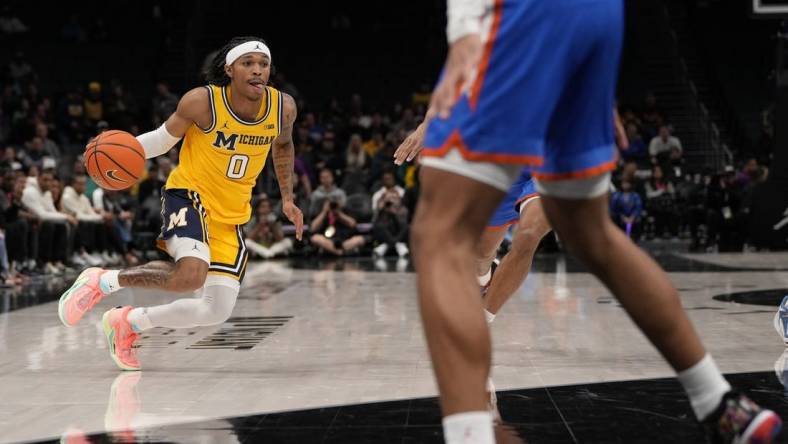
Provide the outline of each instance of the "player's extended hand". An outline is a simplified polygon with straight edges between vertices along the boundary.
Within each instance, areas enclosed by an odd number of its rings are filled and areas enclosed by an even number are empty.
[[[426,126],[426,122],[423,122],[403,141],[394,154],[394,163],[397,165],[401,165],[406,161],[412,161],[419,153],[422,149],[422,145]]]
[[[429,119],[435,114],[442,118],[447,118],[452,107],[458,99],[458,94],[471,78],[481,58],[482,52],[482,43],[478,34],[468,34],[451,44],[445,65],[443,76],[433,93],[428,113]]]
[[[283,204],[282,210],[286,217],[295,225],[296,231],[296,240],[302,240],[303,228],[303,215],[301,210],[291,201],[285,201]]]

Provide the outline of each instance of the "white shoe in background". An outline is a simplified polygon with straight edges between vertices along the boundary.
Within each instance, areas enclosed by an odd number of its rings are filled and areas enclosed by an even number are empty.
[[[77,253],[74,253],[71,258],[71,262],[75,265],[82,268],[87,267],[88,263],[85,258],[81,255]]]
[[[45,274],[52,275],[57,275],[61,274],[61,270],[51,262],[47,262],[43,267]]]
[[[104,251],[100,253],[100,256],[105,264],[111,264],[113,259],[112,258],[107,251]]]
[[[376,256],[381,257],[385,256],[385,255],[388,250],[388,244],[385,244],[385,243],[378,246],[373,249],[373,254]]]
[[[82,254],[82,257],[89,265],[94,266],[99,266],[103,264],[104,262],[102,258],[97,254],[91,254],[86,252]]]
[[[405,257],[401,257],[397,259],[396,266],[396,271],[401,272],[406,272],[409,264],[409,260]]]
[[[118,253],[112,252],[110,255],[110,264],[113,265],[118,265],[122,263],[123,259]]]

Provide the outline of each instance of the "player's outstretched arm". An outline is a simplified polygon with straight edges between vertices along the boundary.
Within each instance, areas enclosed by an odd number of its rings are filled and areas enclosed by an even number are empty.
[[[411,161],[422,151],[424,135],[426,130],[427,122],[425,121],[420,124],[402,143],[397,149],[394,155],[394,163],[397,165],[401,165],[406,161]]]
[[[303,229],[303,215],[301,211],[294,203],[292,176],[294,172],[294,146],[292,138],[293,127],[297,114],[297,109],[294,99],[289,95],[282,92],[283,96],[283,122],[279,137],[272,143],[272,155],[274,163],[274,167],[279,185],[283,203],[282,207],[284,215],[296,226],[296,238],[301,241]]]
[[[152,131],[142,134],[137,138],[145,150],[146,158],[150,159],[166,153],[184,136],[190,125],[194,123],[203,128],[208,128],[211,124],[211,113],[209,91],[205,88],[201,87],[190,90],[182,97],[175,112],[171,115],[163,125]]]

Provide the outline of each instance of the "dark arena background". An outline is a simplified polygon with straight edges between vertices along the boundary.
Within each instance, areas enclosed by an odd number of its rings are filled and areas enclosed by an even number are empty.
[[[396,166],[393,153],[423,121],[447,53],[445,1],[361,2],[122,1],[49,3],[6,0],[0,3],[0,435],[0,443],[439,443],[444,441],[438,393],[421,324],[410,235],[421,186],[419,159]],[[610,218],[668,273],[692,322],[727,380],[761,405],[788,419],[788,305],[780,309],[788,290],[788,24],[788,2],[768,0],[627,0],[616,106],[629,147],[619,151],[610,194]],[[180,143],[162,156],[148,160],[138,184],[121,191],[102,190],[85,171],[83,152],[94,137],[112,129],[139,135],[159,128],[188,90],[207,84],[203,75],[217,51],[235,36],[261,36],[271,49],[273,65],[269,85],[293,97],[299,113],[294,125],[294,203],[304,212],[304,240],[284,212],[273,159],[268,161],[251,193],[251,220],[238,229],[238,273],[244,276],[232,313],[213,326],[145,329],[133,345],[143,371],[120,371],[110,358],[101,314],[115,306],[147,307],[201,295],[125,288],[102,299],[74,328],[64,326],[58,316],[60,296],[76,290],[81,272],[89,267],[118,270],[169,257],[156,247],[161,229],[195,222],[164,214],[162,190],[179,161]],[[691,443],[708,441],[675,374],[606,288],[550,233],[539,242],[528,276],[491,325],[494,380],[502,425],[528,443]],[[512,251],[519,224],[508,225],[497,257]],[[225,189],[222,199],[240,199]],[[785,430],[774,442],[788,442]],[[542,107],[537,99],[523,107]]]

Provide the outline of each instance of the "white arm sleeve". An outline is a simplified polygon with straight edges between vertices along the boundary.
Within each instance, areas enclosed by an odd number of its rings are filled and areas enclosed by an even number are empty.
[[[145,155],[146,159],[150,159],[159,156],[168,152],[180,139],[170,134],[166,128],[165,124],[163,124],[157,129],[137,136],[137,139],[143,147],[145,151]]]
[[[449,44],[469,34],[479,34],[481,30],[481,19],[485,11],[485,0],[448,0],[447,5],[447,37]]]

